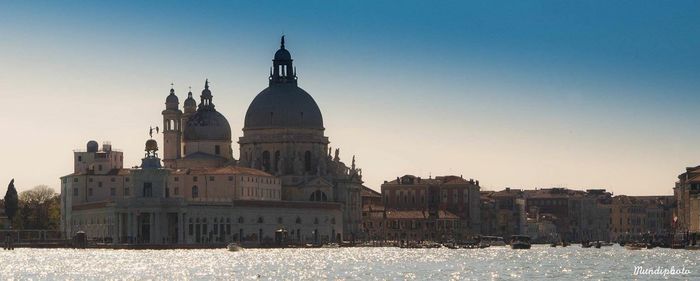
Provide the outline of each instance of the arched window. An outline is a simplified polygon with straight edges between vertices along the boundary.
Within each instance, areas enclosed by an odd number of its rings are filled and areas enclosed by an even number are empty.
[[[305,171],[310,172],[311,172],[311,153],[310,151],[306,151],[304,157]]]
[[[283,167],[278,167],[278,166],[280,159],[280,152],[279,150],[275,152],[274,161],[273,165],[275,173],[276,172],[280,172],[282,168]]]
[[[257,221],[259,223],[263,223],[264,221],[263,217],[259,217]]]
[[[264,151],[263,154],[263,158],[262,163],[264,171],[269,172],[270,170],[271,165],[270,160],[270,152],[268,151]]]
[[[195,186],[193,186],[191,192],[192,198],[198,198],[198,193],[199,195],[198,188],[195,184]]]
[[[244,219],[242,216],[238,218],[238,223],[244,223]]]
[[[301,218],[299,217],[296,218],[296,223],[299,224],[303,223],[302,222]]]
[[[310,201],[323,201],[323,202],[327,201],[327,197],[325,193],[319,190],[318,190],[313,193],[312,193],[310,197]]]

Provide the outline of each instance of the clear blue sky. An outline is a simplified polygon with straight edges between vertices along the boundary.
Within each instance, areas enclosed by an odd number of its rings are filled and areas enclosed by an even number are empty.
[[[403,174],[428,175],[454,174],[479,179],[485,188],[566,186],[572,188],[606,188],[618,194],[670,194],[676,177],[687,166],[700,165],[700,132],[695,125],[700,116],[700,1],[248,1],[244,2],[220,1],[187,2],[171,1],[4,1],[0,3],[0,96],[4,105],[0,113],[4,135],[0,147],[0,183],[15,177],[20,190],[43,183],[58,188],[58,177],[72,172],[72,149],[82,147],[89,139],[108,140],[125,151],[127,166],[138,165],[148,127],[161,124],[160,112],[172,81],[182,101],[189,85],[198,96],[205,78],[210,78],[216,107],[229,118],[235,139],[240,136],[245,109],[256,94],[266,86],[268,69],[280,35],[284,33],[296,64],[301,85],[320,104],[331,146],[341,148],[341,158],[348,162],[354,154],[369,186],[378,189],[381,182]]]

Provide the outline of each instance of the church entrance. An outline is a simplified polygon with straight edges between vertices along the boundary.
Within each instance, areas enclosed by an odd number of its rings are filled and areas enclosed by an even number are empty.
[[[150,223],[150,214],[148,213],[140,213],[138,216],[138,243],[150,243],[151,226]]]

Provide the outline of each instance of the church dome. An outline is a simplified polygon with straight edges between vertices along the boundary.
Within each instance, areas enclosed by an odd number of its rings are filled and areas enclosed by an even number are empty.
[[[244,127],[245,129],[258,128],[300,128],[323,129],[323,121],[321,112],[318,106],[312,97],[307,92],[300,88],[294,83],[279,83],[277,84],[272,84],[257,95],[250,105],[246,113]]]
[[[291,60],[291,56],[290,52],[285,49],[280,49],[275,53],[274,58],[276,60]]]
[[[229,141],[231,140],[231,131],[230,126],[226,118],[218,112],[214,110],[202,110],[200,109],[189,118],[186,125],[183,136],[186,141],[214,140]]]
[[[177,109],[179,104],[179,100],[177,96],[175,95],[174,90],[175,89],[171,89],[170,92],[170,93],[166,98],[166,109]]]
[[[231,131],[230,126],[227,120],[222,114],[215,110],[215,107],[212,101],[213,97],[209,88],[207,79],[205,83],[205,88],[202,92],[201,99],[198,110],[193,115],[188,118],[183,135],[184,141],[201,141],[205,140],[210,141],[231,141]]]
[[[254,99],[247,110],[244,122],[244,129],[275,128],[292,128],[315,129],[324,129],[321,111],[311,95],[297,86],[297,81],[296,70],[293,65],[290,53],[285,47],[284,35],[281,37],[280,48],[275,54],[269,80],[269,86],[258,94]]]

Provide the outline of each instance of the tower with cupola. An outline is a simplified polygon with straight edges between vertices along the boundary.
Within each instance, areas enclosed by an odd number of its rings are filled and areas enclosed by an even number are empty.
[[[163,148],[163,161],[166,167],[174,167],[175,163],[175,160],[181,158],[182,140],[182,111],[179,110],[179,101],[173,88],[171,88],[170,93],[166,99],[166,109],[162,112],[163,120],[163,137],[164,141]]]

